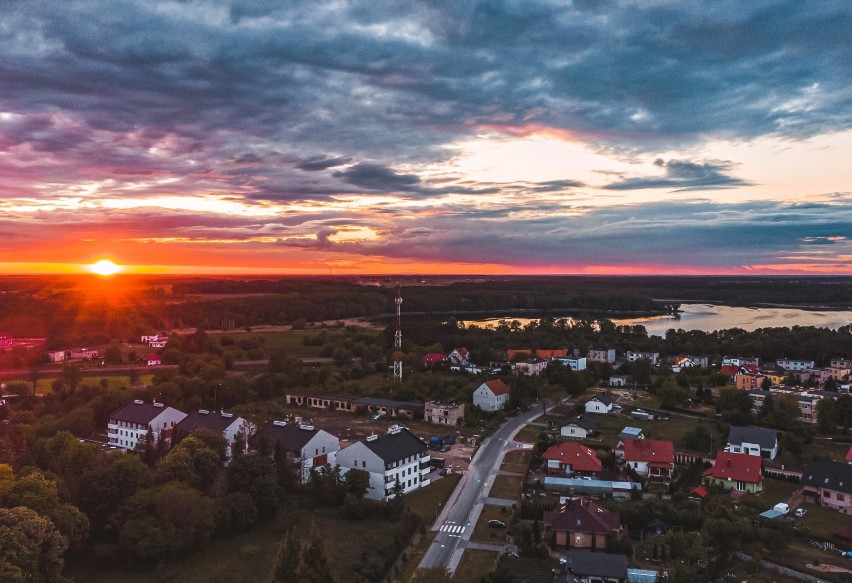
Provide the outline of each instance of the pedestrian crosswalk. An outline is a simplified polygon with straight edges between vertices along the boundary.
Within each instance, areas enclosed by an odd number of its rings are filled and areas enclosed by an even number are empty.
[[[448,533],[452,535],[458,535],[465,530],[466,526],[462,525],[455,524],[454,522],[447,522],[440,528],[440,532]]]

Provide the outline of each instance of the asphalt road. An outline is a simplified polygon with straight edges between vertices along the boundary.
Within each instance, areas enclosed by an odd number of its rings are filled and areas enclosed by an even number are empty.
[[[498,474],[507,446],[522,427],[543,413],[541,406],[535,406],[533,409],[517,417],[511,418],[489,438],[485,440],[475,455],[467,471],[457,485],[431,529],[438,532],[433,542],[425,554],[419,566],[421,568],[429,568],[443,566],[454,572],[464,552],[486,499],[490,488]]]

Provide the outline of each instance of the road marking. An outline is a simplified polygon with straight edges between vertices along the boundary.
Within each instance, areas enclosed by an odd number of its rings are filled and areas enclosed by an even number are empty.
[[[453,523],[447,522],[440,528],[440,532],[443,532],[455,534],[462,533],[466,528],[466,526],[457,525]]]

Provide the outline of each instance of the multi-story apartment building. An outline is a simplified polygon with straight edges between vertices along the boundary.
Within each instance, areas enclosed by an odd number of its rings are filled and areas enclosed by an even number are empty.
[[[134,400],[113,412],[109,416],[107,431],[109,443],[114,446],[126,451],[135,449],[140,442],[144,443],[150,430],[154,443],[162,439],[170,440],[175,425],[185,418],[186,414],[178,410],[156,402],[148,404],[140,400]]]

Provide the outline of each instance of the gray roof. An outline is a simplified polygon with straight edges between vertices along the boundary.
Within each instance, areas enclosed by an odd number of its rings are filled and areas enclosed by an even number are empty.
[[[169,408],[160,403],[155,404],[133,401],[121,407],[109,415],[109,419],[146,425]]]
[[[609,394],[605,393],[600,393],[589,400],[596,400],[602,403],[607,406],[613,404],[613,400]]]
[[[627,569],[627,557],[622,554],[617,554],[572,550],[568,550],[564,556],[567,561],[565,566],[568,571],[576,575],[618,578],[625,578]]]
[[[852,494],[852,464],[832,461],[812,461],[808,465],[802,475],[801,482],[803,485],[834,490],[846,493]]]
[[[567,421],[564,425],[576,425],[583,428],[587,430],[595,430],[597,426],[595,421],[589,416],[579,415]]]
[[[378,435],[376,439],[368,441],[363,439],[364,445],[387,463],[396,461],[412,455],[418,455],[427,450],[426,444],[405,428],[401,428],[398,432]]]
[[[240,417],[225,413],[221,413],[214,411],[199,410],[190,412],[185,418],[175,425],[174,432],[182,434],[188,434],[197,429],[209,429],[218,433],[222,433],[235,422],[239,421]]]
[[[285,452],[300,452],[315,435],[321,430],[314,428],[310,429],[306,429],[308,426],[290,423],[283,425],[276,425],[274,421],[270,421],[261,429],[260,429],[252,440],[253,444],[259,443],[262,434],[266,439],[271,451],[278,447]]]
[[[417,411],[422,413],[424,410],[424,404],[415,402],[400,401],[371,397],[364,397],[356,399],[355,403],[368,406]]]
[[[749,426],[731,426],[727,443],[732,444],[752,443],[760,445],[761,449],[772,450],[777,444],[777,431],[773,429]]]

